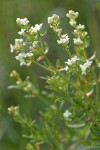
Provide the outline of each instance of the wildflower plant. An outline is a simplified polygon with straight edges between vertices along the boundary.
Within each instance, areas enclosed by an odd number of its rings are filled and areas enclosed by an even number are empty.
[[[40,101],[44,104],[44,110],[39,110],[40,120],[38,124],[37,117],[33,120],[20,113],[20,106],[11,106],[8,110],[9,114],[12,114],[15,120],[21,124],[27,131],[24,135],[25,138],[27,138],[26,150],[38,150],[43,149],[42,145],[45,145],[47,150],[65,150],[70,149],[74,150],[79,149],[100,149],[100,97],[99,93],[100,87],[100,62],[96,55],[95,51],[92,56],[89,56],[87,49],[89,45],[89,38],[88,34],[85,30],[85,25],[78,24],[77,20],[79,13],[71,10],[65,15],[69,20],[69,24],[72,28],[72,32],[73,38],[71,44],[69,35],[65,33],[64,34],[60,24],[61,21],[59,16],[55,14],[48,18],[48,23],[50,27],[56,34],[58,38],[57,41],[58,44],[62,45],[62,49],[66,50],[66,62],[63,64],[57,59],[55,67],[47,56],[48,50],[48,44],[42,40],[46,33],[47,32],[43,33],[42,30],[43,24],[36,24],[33,28],[30,24],[27,18],[22,19],[18,18],[16,21],[21,29],[18,33],[21,37],[20,39],[15,39],[15,45],[10,44],[11,51],[16,53],[15,59],[19,61],[21,66],[31,67],[30,65],[34,64],[40,67],[49,73],[49,75],[41,78],[46,80],[45,91],[40,92],[30,80],[27,76],[25,80],[22,80],[19,74],[15,70],[9,75],[14,78],[17,84],[9,86],[10,89],[13,88],[24,90],[27,93],[26,96],[28,99],[28,96],[35,97],[39,97]],[[71,52],[70,47],[72,43],[74,49],[74,53]]]

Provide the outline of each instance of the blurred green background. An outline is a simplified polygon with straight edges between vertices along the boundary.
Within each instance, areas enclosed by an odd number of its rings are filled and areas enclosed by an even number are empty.
[[[20,105],[22,111],[29,115],[33,116],[37,116],[39,108],[43,107],[41,103],[39,104],[38,99],[25,99],[21,91],[13,90],[8,90],[8,86],[14,83],[10,78],[9,75],[12,70],[15,69],[21,74],[23,78],[29,74],[31,75],[31,80],[38,86],[43,90],[43,82],[40,82],[39,76],[44,74],[44,72],[35,66],[28,68],[19,67],[19,63],[15,60],[14,55],[10,53],[10,49],[9,47],[10,43],[14,44],[14,39],[18,37],[17,33],[20,29],[16,24],[16,18],[23,18],[27,17],[30,21],[32,25],[43,22],[46,30],[48,31],[48,34],[45,39],[50,46],[51,51],[49,52],[49,56],[54,64],[57,57],[63,61],[65,60],[65,56],[56,43],[56,38],[54,34],[50,32],[50,30],[47,24],[47,17],[53,15],[51,14],[55,13],[61,16],[62,22],[62,26],[65,31],[63,32],[69,32],[70,30],[67,24],[68,24],[65,14],[71,9],[79,12],[79,21],[81,24],[85,24],[86,28],[89,32],[91,45],[88,50],[92,56],[93,51],[97,51],[97,55],[100,59],[100,0],[8,0],[10,1],[4,0],[0,0],[0,150],[23,150],[25,146],[25,139],[20,135],[24,132],[20,125],[15,122],[12,117],[7,114],[7,108],[12,105]]]

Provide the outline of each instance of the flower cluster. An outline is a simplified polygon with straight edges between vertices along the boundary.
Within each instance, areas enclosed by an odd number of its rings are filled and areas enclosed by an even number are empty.
[[[78,45],[82,45],[83,43],[83,41],[78,37],[79,38],[74,38],[74,44],[78,46]]]
[[[61,35],[62,29],[59,27],[60,23],[60,19],[58,15],[54,14],[52,17],[48,17],[48,23],[50,26],[57,34],[59,37]]]
[[[40,43],[40,39],[42,36],[41,30],[43,25],[41,22],[41,24],[37,24],[33,27],[32,25],[31,27],[27,18],[22,19],[18,18],[16,20],[17,24],[21,27],[21,29],[18,33],[19,35],[25,37],[20,39],[15,39],[15,45],[10,44],[11,52],[16,52],[17,54],[18,55],[14,58],[20,62],[20,66],[27,66],[27,67],[31,65],[32,64],[32,60],[39,55],[43,54],[43,50],[41,50]]]
[[[31,34],[34,34],[40,31],[43,25],[44,24],[36,24],[35,27],[32,26],[29,31],[30,31]]]
[[[69,58],[67,62],[64,62],[69,65],[71,65],[77,61],[78,60],[80,59],[76,56],[72,57],[70,60]]]
[[[65,48],[66,46],[66,50],[69,46],[68,47],[69,42],[69,38],[67,34],[62,34],[62,29],[60,27],[60,17],[58,15],[54,14],[52,17],[48,17],[48,24],[50,25],[50,29],[51,27],[54,31],[54,33],[55,31],[60,39],[58,40],[57,41],[58,44],[62,44]]]
[[[69,22],[71,26],[75,27],[77,22],[76,21],[75,19],[78,17],[79,13],[77,12],[75,12],[71,10],[65,15],[70,19],[70,22]]]
[[[17,18],[16,20],[17,24],[21,26],[21,25],[25,26],[28,25],[29,22],[27,18],[22,18],[24,19]]]
[[[21,51],[24,47],[26,45],[23,40],[24,39],[15,39],[15,45],[10,44],[11,51],[12,53],[16,50],[17,51]]]
[[[16,88],[17,89],[21,89],[26,92],[30,93],[31,96],[35,96],[38,92],[38,91],[32,83],[30,82],[29,77],[28,75],[25,79],[26,80],[22,80],[19,74],[19,73],[14,70],[13,70],[10,75],[10,77],[14,78],[15,80],[16,78],[16,85],[9,86],[9,89]]]
[[[8,112],[9,114],[13,114],[14,116],[18,116],[19,112],[19,106],[14,106],[16,107],[12,106],[8,108]]]
[[[29,52],[31,53],[20,53],[15,57],[17,61],[18,59],[20,63],[20,66],[30,66],[31,65],[31,61],[28,62],[29,58],[30,60],[33,55],[33,53]],[[26,62],[25,60],[26,58]]]
[[[73,42],[75,46],[75,47],[77,51],[80,47],[81,50],[85,50],[86,47],[87,49],[88,45],[88,36],[86,31],[84,31],[85,27],[84,25],[78,24],[77,23],[76,19],[78,16],[79,15],[78,12],[75,12],[71,10],[70,9],[69,13],[66,14],[66,16],[70,19],[69,23],[73,28],[74,26],[74,32],[73,33],[74,37]]]
[[[67,34],[63,34],[65,35],[61,35],[60,40],[57,40],[58,44],[68,44],[69,42],[69,38]]]
[[[76,56],[72,57],[70,60],[69,58],[67,62],[64,62],[68,65],[66,67],[59,70],[60,71],[64,71],[62,70],[68,71],[69,67],[73,67],[73,64],[77,62],[75,61],[79,61],[80,59]]]
[[[81,63],[80,66],[82,73],[82,75],[86,75],[86,72],[87,68],[91,68],[90,67],[93,62],[88,60],[86,60],[86,62],[82,65]]]

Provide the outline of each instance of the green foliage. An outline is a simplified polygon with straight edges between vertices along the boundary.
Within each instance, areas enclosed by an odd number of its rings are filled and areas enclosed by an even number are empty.
[[[33,28],[30,24],[27,18],[21,19],[17,18],[16,23],[20,26],[21,30],[17,33],[23,38],[19,39],[15,39],[15,45],[10,44],[11,52],[15,52],[17,56],[15,58],[20,62],[20,66],[30,67],[30,65],[34,64],[40,67],[50,74],[45,77],[40,77],[46,81],[45,91],[39,91],[39,89],[35,87],[29,79],[29,76],[22,80],[19,74],[15,70],[9,75],[15,78],[17,84],[9,86],[10,90],[12,88],[20,89],[27,93],[26,97],[38,97],[41,102],[42,102],[45,108],[38,110],[39,118],[31,119],[24,114],[23,116],[19,110],[19,106],[11,106],[8,110],[9,114],[12,114],[15,120],[20,123],[22,127],[26,130],[25,134],[23,135],[27,140],[28,144],[26,146],[26,150],[43,150],[42,145],[48,146],[48,149],[55,150],[75,149],[86,149],[99,148],[100,136],[100,100],[99,102],[100,76],[99,70],[100,66],[100,61],[97,59],[95,51],[92,57],[89,57],[87,53],[87,48],[89,45],[89,38],[88,34],[85,30],[85,26],[80,24],[76,20],[79,14],[79,13],[71,10],[65,15],[70,19],[69,24],[75,29],[72,31],[73,37],[73,42],[74,54],[71,53],[70,48],[70,39],[68,34],[63,34],[63,30],[60,26],[60,17],[55,14],[51,17],[48,17],[48,23],[53,30],[56,34],[58,39],[56,43],[61,44],[69,58],[63,67],[59,59],[56,60],[56,65],[54,66],[47,56],[48,48],[47,44],[43,40],[44,35],[45,37],[46,32],[42,33],[42,28],[43,24],[36,24]]]

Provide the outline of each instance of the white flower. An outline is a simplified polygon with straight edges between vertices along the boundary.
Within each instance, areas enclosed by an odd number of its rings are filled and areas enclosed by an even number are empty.
[[[43,25],[43,23],[41,24],[36,24],[35,27],[37,31],[40,31]]]
[[[50,25],[50,29],[51,28],[56,32],[59,37],[60,37],[62,30],[63,29],[59,28],[60,20],[59,16],[55,14],[51,17],[48,17],[48,24]]]
[[[12,52],[14,52],[14,50],[20,50],[24,45],[25,47],[25,44],[23,40],[24,39],[15,39],[15,45],[10,44],[11,53]]]
[[[20,29],[22,30],[17,33],[20,35],[24,35],[25,34],[25,30],[27,29]]]
[[[77,26],[77,30],[84,30],[85,26],[80,24]]]
[[[74,27],[75,26],[77,22],[73,19],[71,19],[69,23],[70,25]]]
[[[21,49],[24,45],[25,47],[25,44],[23,40],[24,39],[15,39],[15,43],[14,48],[17,50]]]
[[[70,60],[69,58],[67,62],[64,62],[68,65],[72,65],[74,63],[78,60],[80,59],[76,56],[72,57]],[[68,71],[69,67],[67,66],[64,68],[58,70],[60,71]]]
[[[74,44],[77,45],[82,45],[83,43],[83,41],[79,38],[74,38]]]
[[[83,38],[87,36],[88,33],[84,31],[83,33],[82,31],[82,36]]]
[[[52,29],[53,26],[52,25],[53,23],[58,24],[59,20],[59,16],[55,14],[54,13],[52,17],[48,17],[48,23]]]
[[[10,47],[12,54],[14,51],[15,47],[11,44],[10,43]]]
[[[30,50],[33,50],[37,48],[38,50],[39,46],[39,41],[34,41],[32,44],[32,46],[30,46]]]
[[[23,26],[28,25],[29,22],[27,18],[22,18],[24,19],[17,18],[16,20],[17,24],[21,25],[25,25]]]
[[[67,65],[65,68],[59,69],[59,71],[69,71],[67,70],[69,69]]]
[[[41,30],[41,29],[43,25],[44,24],[36,24],[34,28],[33,25],[30,29],[31,34],[32,33],[36,33]]]
[[[63,115],[66,121],[67,120],[68,120],[70,115],[72,114],[68,111],[70,110],[66,110],[63,114]]]
[[[21,45],[25,44],[23,41],[23,39],[15,39],[15,47],[19,47]]]
[[[39,41],[34,41],[32,44],[33,48],[34,48],[38,47]]]
[[[29,67],[31,64],[31,62],[25,63],[27,62],[22,61],[21,63],[20,61],[20,66],[25,66]]]
[[[82,75],[86,75],[86,71],[88,67],[89,69],[90,65],[91,67],[92,61],[87,60],[86,63],[82,64],[84,65],[80,64],[81,72],[82,70]]]
[[[78,60],[80,59],[76,56],[72,57],[70,60],[69,58],[67,62],[64,62],[69,65],[71,65],[77,61]]]
[[[50,24],[51,25],[53,21],[53,17],[48,17],[48,24]]]
[[[24,58],[28,57],[32,57],[33,55],[33,53],[19,53],[19,55],[15,57],[17,60],[22,60]]]
[[[16,70],[14,70],[10,73],[10,77],[15,77],[19,74],[17,74]]]
[[[25,58],[32,57],[33,55],[33,53],[19,53],[18,56],[15,57],[16,59],[20,61],[20,66],[30,66],[31,64],[31,62],[26,62]]]
[[[58,29],[53,30],[58,34],[56,35],[60,36],[61,35],[62,29],[60,28]]]
[[[79,35],[79,31],[75,29],[73,33],[76,35],[74,36],[78,36]]]
[[[30,29],[31,34],[32,33],[36,33],[37,31],[37,29],[36,28],[32,26]]]
[[[14,106],[16,107],[12,106],[8,108],[8,113],[10,114],[14,114],[12,115],[17,116],[19,113],[19,106]]]
[[[63,34],[65,35],[61,35],[60,40],[57,40],[58,44],[66,44],[64,43],[68,44],[69,42],[69,38],[67,34]]]
[[[65,15],[70,19],[76,19],[78,17],[79,13],[77,12],[75,12],[71,10]]]

